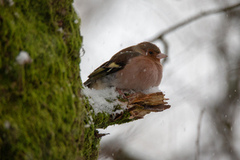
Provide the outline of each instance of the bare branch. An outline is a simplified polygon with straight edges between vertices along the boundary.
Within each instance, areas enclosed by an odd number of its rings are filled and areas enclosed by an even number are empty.
[[[170,27],[164,31],[159,34],[160,35],[156,37],[149,41],[151,41],[162,40],[164,36],[171,32],[180,28],[190,23],[206,16],[208,16],[214,14],[228,11],[234,9],[238,7],[240,7],[240,3],[237,3],[237,4],[230,6],[218,9],[215,9],[203,12],[187,19],[181,22]]]
[[[164,50],[163,52],[164,54],[168,55],[168,52],[169,44],[164,37],[161,37],[159,40],[162,42]],[[163,63],[164,63],[169,59],[166,58],[164,58]]]
[[[205,110],[206,109],[203,109],[200,114],[198,123],[197,130],[198,131],[197,134],[196,145],[196,149],[195,160],[201,159],[199,158],[200,156],[200,137],[201,133],[200,135],[201,129],[202,118]]]
[[[226,12],[234,9],[238,7],[240,7],[240,3],[237,3],[237,4],[222,8],[218,9],[215,9],[203,12],[187,19],[170,27],[162,32],[156,37],[152,39],[148,40],[151,42],[158,40],[159,40],[163,43],[164,49],[164,53],[168,55],[168,50],[169,46],[167,42],[164,37],[168,34],[186,25],[190,24],[190,23],[200,19],[201,18],[214,14],[219,13]]]

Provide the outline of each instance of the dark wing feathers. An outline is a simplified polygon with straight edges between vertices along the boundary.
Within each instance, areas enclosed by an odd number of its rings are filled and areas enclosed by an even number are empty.
[[[116,72],[122,69],[123,69],[130,59],[138,56],[141,55],[139,52],[135,52],[131,50],[124,49],[116,54],[108,61],[103,64],[92,72],[88,77],[89,79],[85,82],[84,83],[85,86],[90,86],[91,84],[97,82],[95,81],[103,77]]]

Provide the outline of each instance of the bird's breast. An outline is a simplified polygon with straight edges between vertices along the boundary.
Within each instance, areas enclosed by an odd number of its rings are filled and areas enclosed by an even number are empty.
[[[122,70],[121,70],[116,73],[116,80],[114,85],[118,88],[123,89],[143,90],[149,89],[150,87],[157,86],[160,84],[162,77],[162,68],[161,64],[152,60],[147,58],[137,57],[132,59],[131,60]]]

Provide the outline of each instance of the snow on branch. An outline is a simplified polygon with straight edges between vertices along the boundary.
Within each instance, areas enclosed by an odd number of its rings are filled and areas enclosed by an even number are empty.
[[[154,112],[160,112],[171,107],[167,102],[168,98],[165,98],[165,94],[164,94],[158,89],[156,92],[156,88],[152,88],[145,92],[144,93],[140,92],[119,91],[115,88],[107,88],[103,90],[99,90],[84,88],[82,91],[88,98],[90,104],[94,112],[93,117],[93,121],[95,125],[99,128],[104,128],[110,125],[117,124],[125,123],[131,121],[143,118],[147,114]]]

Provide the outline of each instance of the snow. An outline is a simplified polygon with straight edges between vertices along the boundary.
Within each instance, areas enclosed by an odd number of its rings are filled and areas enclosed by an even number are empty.
[[[12,0],[8,0],[9,6],[13,6],[14,5],[14,1]]]
[[[103,112],[105,112],[109,114],[118,114],[127,109],[127,104],[126,104],[122,102],[118,101],[117,97],[121,96],[120,95],[116,90],[116,88],[115,87],[107,88],[101,90],[91,89],[87,87],[86,86],[83,90],[82,88],[82,93],[89,98],[90,105],[93,107],[94,111],[95,114]],[[152,93],[161,92],[158,87],[152,87],[147,90],[143,91],[143,93],[148,94]],[[116,110],[116,106],[117,108],[120,104],[122,108],[123,109]]]
[[[63,33],[63,28],[61,27],[57,29],[58,32]]]
[[[156,93],[157,92],[161,92],[161,89],[160,91],[158,86],[156,87],[152,87],[147,90],[144,91],[145,94]]]
[[[11,125],[9,121],[5,121],[4,124],[4,128],[6,129],[10,129]]]
[[[79,23],[78,19],[74,20],[74,22],[75,24]]]
[[[29,56],[28,52],[24,51],[20,51],[19,55],[16,57],[16,60],[19,65],[23,65],[27,63],[31,63],[32,61],[31,57]]]
[[[116,92],[116,88],[112,87],[113,88],[108,88],[100,90],[91,89],[87,87],[82,90],[83,94],[87,96],[89,98],[89,102],[92,107],[93,107],[94,111],[95,114],[103,112],[105,112],[109,114],[117,114],[122,112],[122,111],[126,109],[126,105],[125,105],[117,100],[117,98],[119,95],[120,94]],[[115,110],[116,107],[120,105],[121,103],[122,109]]]

